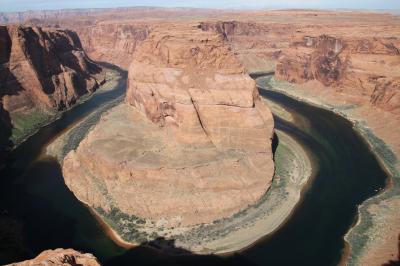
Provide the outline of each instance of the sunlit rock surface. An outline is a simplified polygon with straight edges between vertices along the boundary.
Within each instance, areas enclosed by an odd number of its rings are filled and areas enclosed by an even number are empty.
[[[94,208],[101,208],[107,211],[116,208],[127,214],[143,217],[168,226],[181,226],[207,223],[220,218],[229,216],[255,202],[266,192],[270,185],[274,170],[271,147],[273,132],[273,119],[270,111],[260,100],[254,81],[248,76],[220,35],[200,30],[197,26],[167,25],[153,31],[135,53],[129,71],[129,83],[126,98],[126,103],[111,110],[80,144],[77,150],[70,153],[64,161],[63,170],[66,183],[78,198]]]

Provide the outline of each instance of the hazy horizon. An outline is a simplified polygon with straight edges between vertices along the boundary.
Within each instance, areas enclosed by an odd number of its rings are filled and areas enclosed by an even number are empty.
[[[208,0],[204,1],[196,0],[192,1],[172,0],[167,2],[159,0],[144,1],[142,0],[135,1],[119,0],[112,1],[100,0],[90,0],[88,1],[74,0],[59,2],[48,0],[0,0],[0,12],[18,12],[32,10],[48,10],[71,9],[94,8],[141,7],[139,6],[157,7],[164,7],[169,8],[178,7],[201,8],[224,9],[275,9],[279,8],[286,9],[341,9],[376,10],[400,10],[400,0],[386,0],[382,1],[376,0],[355,0],[351,1],[347,0],[292,0],[282,1],[278,3],[267,0],[250,0],[246,1],[230,0],[216,0],[212,1]]]

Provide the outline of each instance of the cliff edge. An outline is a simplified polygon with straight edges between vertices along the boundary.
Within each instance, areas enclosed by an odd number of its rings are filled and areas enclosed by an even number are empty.
[[[10,138],[17,141],[25,137],[36,123],[42,122],[57,111],[70,107],[82,96],[95,90],[104,80],[102,68],[90,60],[83,51],[79,38],[75,32],[67,30],[48,29],[37,27],[13,26],[0,26],[0,121],[2,129],[0,150],[10,145]]]

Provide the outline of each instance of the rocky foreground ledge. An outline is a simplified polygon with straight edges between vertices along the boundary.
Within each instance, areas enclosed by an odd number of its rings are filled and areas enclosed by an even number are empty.
[[[66,266],[74,266],[78,265],[87,266],[98,266],[101,264],[97,260],[92,254],[79,252],[72,249],[56,249],[54,250],[48,250],[44,251],[37,256],[33,259],[20,262],[16,263],[9,264],[9,266],[57,266],[61,265]]]
[[[123,239],[132,242],[142,242],[157,236],[157,231],[172,227],[176,230],[214,221],[234,214],[259,200],[269,188],[274,172],[271,143],[273,135],[273,120],[271,112],[260,99],[254,81],[248,76],[220,35],[203,31],[195,25],[187,26],[166,25],[153,31],[135,53],[129,72],[128,87],[125,103],[109,111],[80,144],[78,148],[67,155],[63,163],[63,172],[66,184],[78,198],[97,211]]]

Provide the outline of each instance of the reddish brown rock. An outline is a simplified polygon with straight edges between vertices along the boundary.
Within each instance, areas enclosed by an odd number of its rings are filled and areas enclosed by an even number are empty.
[[[328,36],[324,35],[316,38],[306,36],[302,41],[295,43],[290,47],[294,49],[291,55],[292,50],[288,49],[285,55],[281,57],[276,68],[276,76],[281,79],[289,81],[293,83],[303,83],[313,79],[320,81],[324,86],[337,85],[343,77],[347,62],[348,54],[344,52],[344,44],[341,40]]]
[[[74,266],[78,265],[85,266],[100,266],[100,264],[97,260],[92,254],[79,252],[72,249],[56,249],[54,250],[46,250],[41,253],[34,259],[21,262],[15,263],[10,264],[10,266]]]
[[[150,30],[150,27],[142,23],[117,23],[100,23],[90,26],[75,26],[72,28],[76,31],[80,38],[83,46],[86,52],[93,60],[106,62],[114,64],[126,69],[128,68],[132,60],[132,55],[137,47],[147,36]]]
[[[201,29],[207,31],[214,31],[221,34],[231,46],[236,56],[244,66],[248,72],[267,71],[274,71],[276,61],[282,49],[287,48],[289,41],[289,35],[294,29],[293,25],[279,25],[248,21],[244,20],[245,21],[205,21],[200,24]]]
[[[62,109],[71,105],[81,96],[86,93],[94,90],[102,81],[102,79],[96,79],[94,75],[101,73],[101,68],[88,59],[82,49],[78,36],[74,32],[65,30],[50,30],[40,28],[4,26],[2,31],[3,35],[1,39],[5,40],[7,49],[2,52],[3,65],[1,75],[4,94],[10,97],[3,97],[3,101],[6,109],[11,112],[27,105],[41,105],[45,107]],[[9,96],[18,93],[15,97]]]
[[[0,26],[0,115],[2,124],[8,130],[11,124],[15,125],[10,116],[16,112],[28,114],[33,110],[54,111],[61,110],[74,104],[81,95],[93,92],[104,80],[101,67],[91,61],[84,52],[78,37],[74,32],[67,30],[44,29],[39,27],[7,26]]]
[[[366,104],[370,103],[374,106],[391,112],[400,113],[400,91],[399,84],[400,74],[397,70],[400,66],[400,40],[393,38],[360,38],[347,39],[345,38],[337,38],[323,35],[318,37],[312,37],[308,36],[304,37],[300,41],[296,41],[287,49],[279,60],[276,70],[276,78],[307,86],[307,82],[314,80],[320,82],[323,86],[342,94],[348,95],[349,99],[349,103]],[[309,86],[315,86],[315,84]]]
[[[188,226],[208,222],[229,216],[251,204],[257,202],[270,186],[274,170],[272,158],[271,143],[273,132],[273,120],[270,110],[260,101],[254,81],[248,76],[220,35],[199,30],[196,26],[171,25],[155,29],[135,53],[129,71],[129,83],[125,104],[115,108],[92,130],[75,151],[68,154],[63,163],[65,182],[78,198],[94,208],[102,208],[107,212],[114,208],[128,214],[146,218],[166,226]]]

